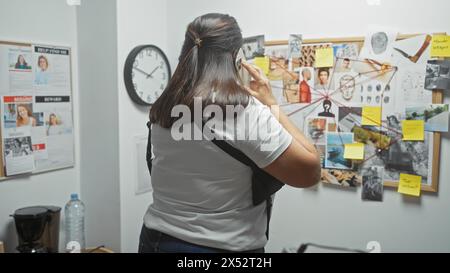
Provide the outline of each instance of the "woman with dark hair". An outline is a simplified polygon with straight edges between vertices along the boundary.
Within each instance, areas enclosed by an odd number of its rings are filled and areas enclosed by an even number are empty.
[[[17,61],[15,65],[15,69],[31,69],[31,68],[26,61],[24,56],[23,55],[19,55]]]
[[[150,167],[153,187],[153,200],[144,217],[144,225],[140,234],[139,252],[264,252],[264,247],[267,242],[266,231],[268,216],[265,202],[255,206],[252,202],[252,169],[233,158],[213,143],[209,138],[222,139],[251,159],[259,168],[286,184],[295,187],[308,187],[317,183],[320,177],[320,158],[315,148],[277,106],[269,82],[261,70],[244,62],[242,66],[254,78],[249,87],[243,85],[236,66],[238,53],[243,43],[240,27],[232,16],[220,14],[207,14],[197,18],[188,25],[178,65],[166,89],[150,110],[151,136],[153,159]],[[228,111],[225,116],[222,110]]]

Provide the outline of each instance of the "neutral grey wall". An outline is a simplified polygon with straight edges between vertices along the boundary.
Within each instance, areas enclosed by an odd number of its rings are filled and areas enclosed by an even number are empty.
[[[146,124],[148,120],[149,107],[139,106],[132,102],[126,91],[123,79],[123,69],[126,58],[131,50],[136,46],[146,44],[154,44],[167,53],[167,36],[168,36],[166,19],[168,15],[166,8],[166,0],[117,0],[118,26],[118,83],[120,138],[120,176],[121,184],[120,188],[121,194],[121,246],[123,252],[136,252],[144,214],[152,200],[151,191],[140,195],[135,194],[137,174],[135,146],[135,136],[146,136],[148,132]]]
[[[302,190],[285,187],[276,197],[271,227],[271,237],[266,250],[273,252],[281,251],[284,247],[297,246],[301,243],[308,242],[365,249],[367,242],[374,240],[380,242],[382,251],[450,251],[450,166],[449,162],[450,146],[449,134],[445,134],[442,143],[439,194],[425,194],[420,198],[408,198],[396,193],[395,189],[385,189],[384,199],[382,203],[361,202],[360,189],[352,191],[329,187],[321,185],[315,190]],[[246,1],[232,0],[225,1],[217,0],[169,0],[167,8],[168,38],[169,53],[173,66],[176,65],[187,24],[197,16],[209,12],[229,13],[236,18],[245,36],[265,34],[267,39],[286,39],[290,33],[302,33],[305,38],[363,36],[369,23],[397,27],[401,33],[442,32],[450,33],[450,21],[448,17],[450,2],[446,0],[399,0],[393,1],[381,0],[381,6],[368,6],[366,0],[347,0],[343,1],[327,0],[320,1],[312,0],[282,0],[278,1],[260,0],[250,0]],[[448,91],[444,101],[449,102]]]
[[[83,1],[77,12],[78,40],[79,48],[80,101],[81,109],[80,113],[81,175],[80,179],[82,198],[86,205],[86,227],[87,245],[92,246],[104,245],[116,251],[120,251],[120,223],[119,136],[117,82],[117,33],[116,0],[90,0]]]

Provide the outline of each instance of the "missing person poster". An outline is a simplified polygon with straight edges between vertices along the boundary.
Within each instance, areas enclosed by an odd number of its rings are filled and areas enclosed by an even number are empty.
[[[43,92],[48,93],[48,92],[69,95],[71,90],[70,67],[70,51],[68,48],[33,45],[34,61],[35,66],[33,72],[33,83],[34,91],[36,91],[36,96]]]
[[[73,129],[71,96],[36,96],[34,102],[34,107],[35,111],[42,119],[41,126],[38,131],[33,132],[33,136],[36,140],[36,144],[41,146],[33,146],[34,150],[32,150],[40,156],[35,155],[36,165],[36,171],[43,171],[68,167],[74,165],[74,142]]]
[[[36,125],[36,121],[33,115],[33,96],[4,96],[2,99],[1,107],[3,115],[2,116],[2,132],[3,142],[4,160],[6,175],[8,176],[32,172],[35,170],[34,159],[32,148],[32,128]]]
[[[33,58],[32,47],[28,45],[0,45],[0,93],[2,94],[22,92],[32,91],[33,65]]]

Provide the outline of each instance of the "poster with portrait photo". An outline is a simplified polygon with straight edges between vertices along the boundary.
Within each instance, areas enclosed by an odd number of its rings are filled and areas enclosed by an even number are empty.
[[[32,150],[32,146],[31,137],[27,136],[23,137],[5,138],[3,141],[4,155],[6,175],[9,176],[27,173],[32,172],[35,168],[34,163],[34,159]]]
[[[256,57],[263,57],[265,52],[265,50],[264,46],[265,40],[264,35],[259,35],[257,36],[247,37],[243,39],[243,44],[242,48],[246,59],[248,61],[252,60]]]
[[[3,112],[2,125],[4,138],[10,138],[20,136],[30,136],[33,144],[31,147],[34,152],[36,147],[39,147],[41,151],[45,148],[45,139],[43,133],[44,112],[36,112],[33,101],[33,96],[3,96],[2,100],[3,104]],[[41,156],[43,153],[34,153],[35,158]]]
[[[23,92],[32,90],[32,65],[33,59],[31,46],[21,45],[0,44],[0,94],[7,95],[13,92]]]
[[[33,48],[34,65],[33,74],[33,82],[34,90],[39,93],[44,92],[56,92],[59,94],[65,94],[69,95],[71,91],[70,49],[69,48],[34,45]]]
[[[40,135],[45,140],[46,156],[36,159],[36,170],[39,171],[62,168],[73,166],[74,162],[74,145],[73,126],[71,96],[57,96],[50,95],[46,96],[35,96],[35,111],[37,111],[44,114],[44,124],[41,128]]]
[[[393,48],[393,44],[397,37],[398,32],[396,29],[384,27],[376,26],[370,26],[365,38],[364,45],[360,53],[359,59],[369,59],[374,60],[381,63],[388,63],[392,62]]]
[[[361,193],[362,200],[375,201],[382,201],[383,197],[383,186],[384,168],[379,166],[370,166],[361,170],[362,176],[362,195]]]
[[[36,126],[36,121],[33,115],[33,96],[2,96],[2,133],[4,137],[8,137],[9,132],[14,132],[21,131],[27,134],[31,131],[31,127]]]
[[[32,55],[32,51],[31,47],[27,46],[24,47],[20,46],[13,46],[9,48],[9,92],[24,92],[32,90],[32,64],[33,60]]]

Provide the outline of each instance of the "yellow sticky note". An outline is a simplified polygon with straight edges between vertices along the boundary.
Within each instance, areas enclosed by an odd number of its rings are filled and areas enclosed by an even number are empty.
[[[431,57],[450,57],[450,36],[446,35],[434,35],[432,39],[431,46]]]
[[[350,144],[345,144],[344,158],[346,159],[350,159],[363,160],[364,158],[364,144],[362,143],[352,143]]]
[[[254,60],[254,64],[260,68],[261,68],[265,75],[268,75],[269,71],[270,63],[270,61],[268,57],[255,57]]]
[[[399,181],[398,192],[403,194],[415,196],[420,196],[421,186],[422,177],[420,176],[405,174],[401,173]]]
[[[372,125],[377,126],[381,125],[381,115],[382,111],[381,107],[377,106],[367,106],[362,108],[362,125]]]
[[[332,67],[334,64],[334,54],[333,49],[332,47],[328,47],[326,48],[320,48],[316,49],[315,54],[315,67],[321,68],[319,67]]]
[[[423,141],[424,139],[424,121],[422,120],[403,120],[402,122],[402,126],[403,140],[416,141]]]

